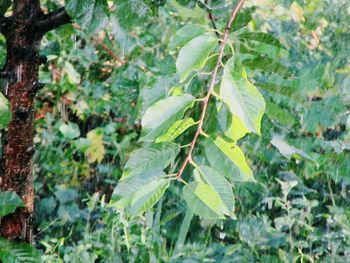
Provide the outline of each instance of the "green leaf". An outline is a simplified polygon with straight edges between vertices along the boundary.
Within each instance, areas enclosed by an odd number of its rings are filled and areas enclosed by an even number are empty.
[[[128,199],[139,189],[143,186],[153,181],[157,181],[161,179],[167,175],[162,171],[160,170],[149,170],[147,171],[141,171],[137,173],[135,173],[129,176],[122,178],[119,182],[113,193],[112,199],[116,201],[117,200],[121,197]]]
[[[157,139],[156,141],[157,143],[162,142],[170,142],[177,138],[179,136],[185,131],[189,128],[196,124],[196,122],[191,118],[185,118],[174,123],[174,125],[170,127],[168,131],[163,135],[158,138]]]
[[[0,3],[0,14],[4,15],[7,11],[11,5],[11,0],[1,0]]]
[[[140,187],[134,194],[131,199],[130,208],[131,215],[134,216],[138,215],[144,212],[155,205],[159,200],[169,186],[169,180],[162,179],[157,181],[153,181],[147,184]]]
[[[211,167],[227,178],[231,181],[255,181],[253,174],[246,161],[244,154],[240,148],[234,143],[230,143],[219,137],[217,137],[214,142],[211,138],[206,139],[205,144],[205,151],[206,155]]]
[[[242,122],[238,117],[234,116],[232,116],[232,119],[230,124],[226,132],[225,131],[225,136],[236,142],[240,139],[244,137],[249,131],[247,130]]]
[[[5,96],[0,92],[0,129],[3,129],[7,127],[11,119],[11,114],[9,102]]]
[[[151,10],[143,0],[114,0],[114,2],[117,7],[116,16],[122,27],[128,30],[132,29],[132,27],[139,25],[144,25],[147,20],[147,19],[151,14]]]
[[[215,170],[210,167],[204,165],[199,167],[199,171],[198,171],[204,178],[207,184],[211,186],[218,194],[225,205],[228,213],[225,213],[225,214],[234,218],[235,218],[234,213],[234,197],[232,189],[232,185],[221,175]]]
[[[238,37],[241,39],[261,42],[271,45],[281,48],[285,48],[280,42],[279,40],[272,35],[267,33],[261,32],[243,32],[245,33],[241,33]]]
[[[107,0],[67,0],[65,8],[70,16],[74,18],[77,22],[88,34],[92,34],[101,30],[105,27],[108,21],[108,9]]]
[[[26,243],[18,242],[12,242],[8,240],[4,239],[0,237],[0,260],[4,263],[37,263],[41,262],[41,258],[39,252],[33,247]]]
[[[11,192],[5,191],[7,192],[0,192],[0,217],[2,217],[15,212],[16,209],[20,207],[24,207],[24,204],[20,197],[15,192]]]
[[[80,135],[80,130],[78,125],[74,123],[69,122],[68,124],[63,123],[65,124],[60,125],[59,130],[64,137],[72,140],[78,138]]]
[[[212,36],[207,35],[203,35],[197,37],[193,39],[184,46],[180,50],[178,58],[176,62],[177,73],[179,74],[180,78],[180,82],[184,82],[187,78],[193,71],[197,71],[203,68],[209,55],[214,49],[218,43],[218,39]]]
[[[66,61],[64,65],[65,65],[65,70],[68,76],[68,79],[71,84],[79,84],[81,82],[81,78],[80,74],[76,71],[74,67],[70,62]]]
[[[288,159],[290,159],[293,157],[299,159],[304,158],[311,161],[314,161],[313,158],[306,153],[299,149],[295,147],[290,145],[285,141],[284,141],[282,137],[277,135],[274,135],[271,141],[271,144],[276,147],[281,154]]]
[[[207,28],[204,26],[196,24],[192,24],[194,25],[188,25],[183,27],[176,32],[171,38],[169,44],[169,48],[173,49],[177,47],[181,47],[188,43],[190,40],[203,34],[207,31]]]
[[[220,90],[220,94],[226,104],[227,103],[233,115],[239,117],[247,129],[255,133],[260,134],[262,116],[263,116],[265,109],[265,102],[263,97],[255,86],[248,81],[246,72],[243,66],[235,62],[232,57],[226,64]]]
[[[87,136],[88,142],[89,140],[89,145],[85,152],[85,154],[89,163],[93,163],[96,162],[101,163],[105,155],[106,151],[104,146],[103,137],[103,131],[99,129],[95,129],[88,132]]]
[[[207,184],[200,182],[191,182],[184,187],[183,192],[183,197],[191,211],[201,217],[208,219],[224,219],[224,214],[229,213],[224,203],[221,199],[219,195],[212,187]]]
[[[145,141],[152,142],[160,136],[166,133],[168,130],[175,122],[183,117],[185,111],[189,108],[193,107],[195,99],[193,96],[187,94],[179,96],[174,96],[161,100],[157,102],[147,109],[142,119],[142,126],[141,141]]]
[[[154,170],[162,170],[166,168],[169,164],[173,162],[180,151],[179,146],[173,143],[160,143],[158,144],[154,144],[135,150],[131,155],[125,166],[122,178],[124,178],[143,171]]]

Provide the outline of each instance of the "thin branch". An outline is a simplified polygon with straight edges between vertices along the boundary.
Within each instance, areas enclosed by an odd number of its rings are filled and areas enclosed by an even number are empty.
[[[218,59],[214,70],[211,79],[207,94],[203,102],[203,106],[200,120],[198,126],[197,130],[191,143],[190,148],[188,154],[179,171],[177,174],[177,179],[180,180],[182,179],[182,175],[189,162],[192,162],[192,154],[198,138],[200,134],[203,134],[203,130],[202,130],[207,111],[209,101],[211,96],[214,89],[215,84],[219,69],[222,65],[222,60],[229,33],[233,22],[237,14],[241,8],[244,3],[244,0],[240,0],[236,7],[233,11],[229,20],[226,27],[222,42],[221,43]]]
[[[216,36],[220,38],[220,34],[218,33],[218,29],[215,21],[215,17],[213,15],[210,8],[206,8],[206,9],[208,13],[209,18],[211,21],[213,28],[215,31]],[[205,0],[205,4],[208,5],[208,0]]]
[[[96,37],[92,37],[92,40],[98,44],[98,46],[99,44],[104,51],[105,49],[105,52],[111,56],[116,60],[122,65],[126,64],[128,62],[125,60],[121,59],[118,55],[99,39]]]
[[[70,17],[66,11],[65,8],[61,8],[57,10],[48,14],[42,16],[40,20],[35,24],[35,29],[39,31],[44,33],[48,32],[65,24],[67,24],[71,22],[71,18]]]

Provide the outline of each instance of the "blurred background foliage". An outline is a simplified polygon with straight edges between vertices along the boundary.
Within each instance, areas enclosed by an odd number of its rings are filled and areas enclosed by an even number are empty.
[[[34,166],[37,226],[35,230],[36,246],[43,254],[43,262],[346,262],[350,261],[350,212],[349,208],[350,158],[350,82],[349,45],[350,3],[346,0],[248,0],[233,26],[235,31],[229,36],[236,40],[238,53],[243,56],[246,49],[258,50],[259,59],[247,61],[248,75],[263,94],[267,105],[262,127],[262,136],[250,135],[240,141],[258,183],[237,183],[235,188],[237,220],[217,221],[201,220],[188,211],[185,203],[179,201],[180,188],[173,184],[157,205],[143,216],[132,219],[126,217],[123,211],[108,204],[130,152],[136,148],[141,129],[140,116],[149,105],[183,87],[179,86],[175,68],[176,52],[168,47],[171,36],[184,25],[194,23],[211,25],[207,12],[211,8],[219,30],[223,30],[227,19],[235,1],[225,0],[199,1],[189,0],[170,1],[132,0],[127,1],[115,0],[108,3],[111,10],[110,19],[99,33],[89,34],[76,25],[67,25],[45,36],[42,46],[42,54],[48,57],[48,64],[41,67],[41,79],[46,85],[37,98],[36,130]],[[247,42],[236,33],[242,30],[265,32],[279,40],[284,49],[257,41]],[[198,76],[193,78],[188,88],[195,94],[205,93],[202,77]],[[49,10],[54,10],[62,2],[49,0],[42,3]],[[0,37],[0,57],[5,58],[4,39]],[[185,142],[192,140],[190,133],[179,138]]]

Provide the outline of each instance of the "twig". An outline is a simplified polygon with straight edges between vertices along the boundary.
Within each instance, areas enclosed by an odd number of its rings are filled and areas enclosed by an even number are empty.
[[[103,50],[104,50],[111,56],[116,60],[122,65],[125,65],[127,63],[127,59],[124,60],[117,54],[99,39],[97,37],[93,37],[90,39],[99,45],[100,45]],[[82,29],[79,25],[75,24],[73,24],[73,27],[78,30],[81,31],[82,31]]]
[[[92,37],[92,40],[98,44],[99,45],[100,45],[103,50],[104,50],[111,56],[116,60],[122,65],[126,64],[127,62],[127,61],[122,59],[112,50],[99,39],[95,37]]]
[[[190,148],[188,154],[179,171],[177,174],[177,178],[180,182],[182,179],[182,175],[189,162],[192,162],[192,154],[198,138],[200,134],[203,134],[203,130],[202,130],[207,111],[209,101],[211,96],[214,89],[215,84],[219,68],[222,66],[222,60],[229,33],[233,22],[237,14],[241,8],[245,0],[240,0],[236,7],[233,11],[229,20],[227,24],[221,45],[217,62],[215,68],[213,72],[207,94],[203,102],[203,106],[201,115],[197,130],[191,143]]]
[[[218,30],[215,20],[215,18],[212,13],[210,9],[208,7],[207,10],[209,18],[210,19],[214,30],[215,30],[215,35],[216,33],[217,37],[220,37],[220,33],[219,35]],[[205,0],[205,4],[207,5],[208,4],[208,0]]]

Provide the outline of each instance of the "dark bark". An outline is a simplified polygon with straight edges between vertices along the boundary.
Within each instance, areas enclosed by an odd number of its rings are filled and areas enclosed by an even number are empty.
[[[23,240],[28,242],[32,242],[34,201],[34,193],[31,164],[31,160],[34,150],[33,142],[34,132],[34,113],[33,106],[35,94],[42,86],[38,80],[39,66],[44,60],[39,56],[39,50],[41,39],[46,32],[70,21],[70,20],[64,9],[45,15],[41,9],[39,0],[15,0],[13,4],[13,16],[6,18],[2,18],[0,22],[0,27],[1,33],[6,37],[7,51],[6,67],[1,71],[0,77],[6,78],[7,84],[6,95],[10,102],[11,106],[12,118],[7,131],[4,148],[3,161],[3,174],[0,180],[0,191],[16,191],[25,203],[25,208],[17,209],[15,213],[2,218],[0,222],[0,235],[11,240]]]

